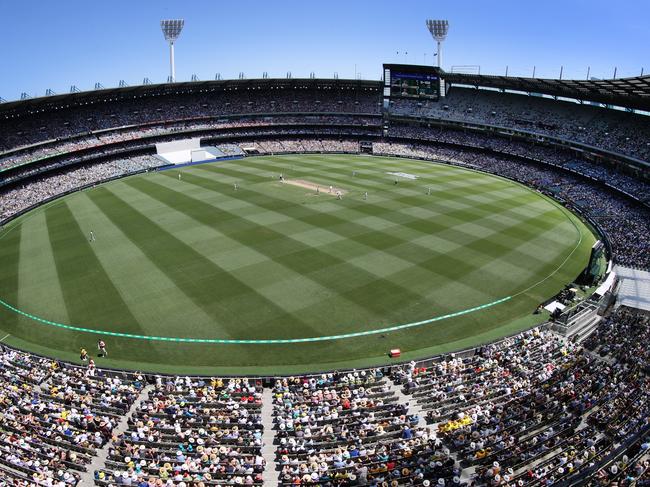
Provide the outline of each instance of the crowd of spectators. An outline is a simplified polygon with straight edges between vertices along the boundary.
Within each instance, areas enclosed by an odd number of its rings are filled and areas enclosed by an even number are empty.
[[[118,144],[102,145],[94,148],[90,151],[76,151],[53,155],[44,159],[39,162],[15,166],[11,172],[0,179],[0,187],[12,185],[16,182],[26,178],[41,175],[68,167],[92,164],[97,158],[106,159],[124,159],[131,158],[135,155],[153,151],[153,142],[140,138],[136,138],[123,141]],[[377,128],[358,127],[346,129],[339,126],[319,124],[312,126],[265,126],[253,128],[235,128],[225,134],[221,133],[208,133],[203,139],[203,145],[210,145],[220,147],[224,144],[232,148],[236,145],[226,141],[271,138],[294,138],[303,136],[341,139],[350,136],[361,137],[371,134],[376,135]],[[168,142],[187,138],[188,134],[183,131],[158,137],[155,143]],[[241,155],[241,150],[236,150],[230,155]]]
[[[605,109],[587,104],[580,104],[536,96],[530,96],[486,90],[452,87],[447,96],[439,101],[416,101],[404,99],[392,101],[391,112],[397,115],[408,115],[492,125],[570,140],[611,151],[620,153],[650,162],[650,117],[617,110]]]
[[[650,374],[650,349],[648,345],[650,341],[650,316],[638,313],[628,308],[620,307],[617,312],[605,320],[599,327],[585,342],[585,347],[602,356],[610,357],[621,363],[634,363],[644,368],[646,372]]]
[[[395,392],[379,368],[274,380],[272,392],[273,422],[278,482],[284,485],[394,486],[467,485],[514,486],[547,485],[569,480],[602,485],[645,485],[650,469],[650,386],[648,346],[650,318],[641,312],[621,307],[604,320],[583,346],[537,328],[480,348],[473,354],[447,355],[419,364],[414,362],[392,368],[391,378],[425,415],[422,419]],[[148,388],[142,375],[109,373],[92,367],[73,367],[11,349],[0,351],[0,450],[0,480],[13,485],[76,486],[99,448],[109,448],[105,466],[93,473],[97,486],[140,485],[262,485],[266,462],[263,455],[262,386],[258,380],[158,376]],[[128,425],[125,433],[113,433],[117,425],[126,415]]]
[[[124,374],[108,374],[91,367],[61,367],[58,362],[10,349],[3,348],[0,353],[0,478],[4,485],[36,485],[70,487],[77,484],[99,448],[103,447],[110,438],[113,429],[139,395],[144,382],[140,376]]]
[[[415,485],[460,485],[460,468],[429,428],[418,426],[420,418],[409,411],[408,404],[401,403],[379,370],[370,369],[345,373],[333,373],[309,377],[276,379],[273,389],[274,423],[277,447],[276,460],[280,467],[279,480],[282,485],[367,485],[380,486]]]
[[[81,187],[111,178],[139,171],[152,169],[162,165],[162,161],[152,156],[139,156],[125,159],[110,160],[103,162],[78,166],[67,171],[61,171],[54,173],[49,173],[35,180],[29,180],[0,193],[0,221],[50,198]]]
[[[137,98],[101,102],[52,111],[45,111],[0,120],[0,152],[17,147],[88,132],[125,126],[176,120],[251,114],[318,113],[381,114],[381,95],[379,89],[361,88],[350,89],[346,87],[322,89],[310,88],[279,88],[273,89],[234,89],[218,91],[179,94],[171,93],[158,96],[149,96],[145,100]]]
[[[478,350],[473,356],[457,357],[453,354],[427,365],[410,364],[394,372],[394,380],[426,410],[427,421],[463,467],[471,469],[473,485],[505,486],[550,485],[574,478],[607,480],[611,482],[647,472],[650,449],[650,398],[647,393],[650,381],[644,363],[603,352],[604,359],[586,352],[581,345],[566,341],[549,331],[533,330]],[[617,353],[625,348],[627,354],[647,346],[647,318],[629,318],[630,314],[615,313],[609,321],[615,329],[623,316],[646,327],[645,334],[629,334],[617,342]],[[597,335],[591,340],[598,344],[603,335]]]
[[[189,138],[194,134],[218,136],[223,133],[240,136],[261,133],[263,128],[271,128],[273,132],[298,125],[307,126],[304,131],[323,133],[328,128],[333,131],[342,131],[341,126],[378,127],[381,119],[359,115],[306,115],[301,116],[285,115],[245,118],[207,118],[171,120],[138,126],[128,126],[99,132],[78,134],[67,138],[52,140],[24,147],[19,147],[0,154],[0,171],[34,162],[43,163],[45,159],[63,155],[68,159],[87,154],[91,149],[94,155],[107,146],[118,144],[122,149],[128,141],[142,141],[142,147],[152,143],[149,139],[156,136],[156,142],[160,142],[162,136],[171,136]],[[253,128],[257,130],[244,130]]]
[[[262,386],[254,380],[206,378],[171,377],[157,377],[156,384],[146,400],[142,402],[129,420],[127,432],[113,437],[105,467],[95,472],[96,485],[156,485],[158,481],[168,485],[192,485],[197,482],[207,485],[261,485],[265,462],[261,453],[263,428],[261,422]]]
[[[336,152],[359,153],[359,145],[358,141],[337,139],[299,139],[273,140],[257,140],[249,144],[241,144],[254,148],[257,153],[262,154],[293,153],[316,152]]]
[[[650,384],[648,346],[650,319],[645,313],[622,307],[605,319],[583,346],[538,328],[478,349],[474,354],[446,355],[425,362],[393,367],[390,378],[425,415],[420,418],[409,403],[399,398],[380,368],[276,379],[272,387],[273,422],[278,484],[287,485],[392,486],[470,485],[507,486],[549,485],[568,480],[597,485],[646,485],[650,472]],[[262,384],[257,380],[158,376],[148,382],[138,374],[111,373],[92,367],[73,367],[11,349],[0,350],[0,450],[0,481],[9,485],[77,486],[99,448],[109,449],[105,465],[93,473],[98,486],[145,485],[262,485],[266,461],[263,455]],[[123,417],[128,418],[126,432],[113,432]]]
[[[640,200],[650,203],[650,183],[612,168],[582,159],[568,149],[564,149],[537,144],[533,145],[525,141],[496,137],[487,133],[465,132],[457,130],[443,129],[434,129],[425,127],[397,124],[393,124],[388,132],[391,137],[415,139],[480,149],[485,149],[501,153],[528,158],[573,171],[630,194]]]

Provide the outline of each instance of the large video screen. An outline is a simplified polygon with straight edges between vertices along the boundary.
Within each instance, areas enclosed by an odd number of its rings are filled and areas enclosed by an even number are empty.
[[[440,83],[440,79],[437,68],[422,66],[394,65],[384,65],[384,71],[386,76],[385,85],[390,90],[385,90],[391,99],[400,98],[423,99],[437,100],[439,97]]]
[[[422,98],[428,98],[437,99],[439,95],[439,77],[432,75],[411,73],[391,72],[391,97]]]

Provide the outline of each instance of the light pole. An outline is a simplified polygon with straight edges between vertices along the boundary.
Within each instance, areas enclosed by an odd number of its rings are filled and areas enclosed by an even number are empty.
[[[174,20],[161,20],[160,24],[165,40],[169,42],[170,50],[170,82],[175,82],[175,71],[174,48],[174,44],[183,29],[184,24],[184,20],[180,19],[176,19]]]
[[[427,20],[426,25],[430,33],[434,39],[437,43],[437,53],[438,67],[440,68],[442,64],[442,50],[441,52],[442,42],[446,39],[447,33],[448,35],[449,24],[447,20]]]

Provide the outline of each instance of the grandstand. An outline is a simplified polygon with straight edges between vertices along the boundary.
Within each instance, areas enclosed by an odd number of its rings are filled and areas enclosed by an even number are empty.
[[[444,81],[442,96],[418,98],[385,95],[386,81],[331,79],[250,79],[180,82],[104,89],[0,103],[0,408],[0,482],[4,485],[178,485],[466,486],[643,485],[650,483],[650,319],[647,300],[650,248],[650,77],[584,81],[469,75],[418,66]],[[589,251],[598,239],[605,250],[594,266]],[[303,297],[312,298],[311,320],[301,315]],[[581,281],[585,267],[607,269]],[[108,354],[94,348],[99,338],[108,341]],[[400,346],[401,358],[389,358],[387,350]],[[214,269],[224,288],[211,288]],[[334,266],[349,279],[335,280]],[[147,299],[146,310],[131,303]]]

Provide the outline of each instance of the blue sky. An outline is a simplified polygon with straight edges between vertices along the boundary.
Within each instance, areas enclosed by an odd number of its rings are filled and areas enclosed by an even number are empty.
[[[531,75],[535,65],[537,76],[557,77],[562,64],[565,77],[584,78],[590,65],[592,76],[611,77],[616,66],[619,76],[638,75],[642,67],[650,72],[650,0],[620,1],[586,0],[540,0],[444,1],[397,0],[261,1],[241,0],[236,2],[143,0],[77,1],[0,0],[0,14],[5,29],[0,57],[3,69],[0,79],[0,96],[8,100],[19,98],[21,92],[42,96],[48,87],[59,93],[67,92],[73,83],[82,90],[93,89],[95,81],[113,87],[123,78],[129,85],[140,84],[145,76],[154,81],[164,81],[168,73],[168,51],[158,24],[162,18],[185,18],[185,28],[176,46],[177,79],[185,80],[195,73],[201,79],[213,79],[217,71],[225,78],[236,78],[241,71],[249,78],[260,77],[265,70],[272,77],[284,77],[289,70],[294,77],[308,76],[312,70],[318,77],[354,77],[355,69],[363,78],[380,79],[382,62],[433,63],[434,44],[424,24],[425,18],[447,18],[451,27],[444,49],[443,67],[448,69],[453,65],[481,65],[481,72],[503,74],[508,65],[510,75]]]

